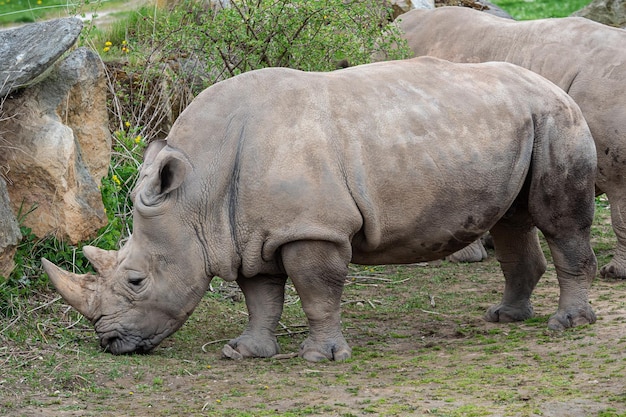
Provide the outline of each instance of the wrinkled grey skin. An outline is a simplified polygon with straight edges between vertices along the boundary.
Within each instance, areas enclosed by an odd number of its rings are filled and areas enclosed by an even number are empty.
[[[156,143],[148,150],[134,194],[134,233],[120,252],[85,247],[85,253],[99,272],[97,276],[70,274],[43,260],[46,271],[63,297],[93,322],[103,348],[116,354],[151,350],[165,337],[180,327],[196,306],[214,275],[239,284],[245,296],[250,320],[242,335],[228,343],[244,357],[270,357],[280,352],[274,332],[282,312],[285,281],[289,275],[298,292],[311,330],[299,354],[308,360],[347,359],[352,352],[341,332],[340,302],[349,262],[368,264],[409,263],[444,258],[491,230],[506,280],[503,301],[487,311],[487,321],[524,320],[532,315],[530,295],[546,267],[535,226],[547,237],[555,262],[561,289],[558,311],[549,319],[549,328],[559,329],[596,321],[588,300],[588,290],[597,266],[589,241],[594,209],[595,148],[578,107],[565,93],[532,72],[504,63],[472,65],[453,64],[430,57],[360,66],[329,73],[309,73],[277,68],[250,72],[219,83],[202,92],[175,122],[166,143]]]
[[[617,238],[617,247],[612,261],[601,268],[601,276],[626,279],[626,48],[626,31],[610,27],[579,17],[516,22],[462,7],[444,7],[432,10],[414,10],[402,15],[396,20],[415,55],[429,55],[457,62],[505,61],[525,67],[545,77],[566,91],[577,103],[583,112],[596,144],[598,159],[597,194],[606,193],[610,203],[612,224]]]

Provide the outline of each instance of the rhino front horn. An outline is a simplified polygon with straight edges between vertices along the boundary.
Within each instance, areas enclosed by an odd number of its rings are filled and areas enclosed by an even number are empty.
[[[91,321],[95,320],[96,314],[96,301],[98,277],[90,274],[76,274],[65,271],[46,259],[42,258],[42,265],[54,286],[66,302],[73,307]]]

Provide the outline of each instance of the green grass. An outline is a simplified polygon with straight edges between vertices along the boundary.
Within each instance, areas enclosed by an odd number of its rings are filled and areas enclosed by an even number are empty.
[[[123,3],[123,0],[38,0],[0,0],[0,26],[2,26],[39,21],[46,18],[56,18],[95,12],[103,7],[108,7],[116,3]]]
[[[25,23],[34,22],[48,15],[62,13],[67,16],[74,7],[67,0],[0,0],[0,24],[19,23]]]
[[[525,20],[556,17],[565,17],[570,15],[574,12],[581,9],[590,3],[590,0],[491,0],[492,3],[498,6],[508,13],[514,18],[518,20]]]
[[[345,335],[353,349],[353,358],[343,363],[310,364],[300,360],[250,360],[239,362],[221,360],[219,352],[226,339],[237,336],[246,326],[245,304],[241,297],[233,297],[229,285],[217,279],[187,323],[152,354],[116,357],[101,352],[91,325],[60,301],[43,276],[40,281],[25,279],[27,270],[13,281],[0,282],[0,415],[61,414],[74,413],[87,416],[133,415],[174,416],[225,416],[394,415],[472,416],[505,415],[543,415],[545,403],[595,404],[601,417],[626,416],[626,396],[622,393],[626,362],[623,357],[626,340],[618,325],[626,323],[623,296],[626,283],[597,280],[592,293],[594,304],[605,303],[610,308],[600,309],[598,323],[558,334],[546,331],[546,320],[556,307],[556,280],[552,266],[533,296],[537,316],[522,323],[490,325],[480,320],[485,308],[499,299],[504,282],[491,252],[491,260],[475,265],[441,264],[420,267],[408,266],[353,267],[352,274],[360,276],[345,287],[342,312]],[[494,1],[518,19],[567,15],[589,1]],[[294,289],[289,285],[279,340],[283,352],[297,352],[306,320]],[[606,198],[598,198],[592,241],[601,265],[609,261],[615,247]],[[112,178],[105,185],[110,199],[124,203]],[[36,245],[23,256],[36,263],[41,255]],[[131,148],[137,132],[128,131],[123,137]],[[118,37],[106,37],[118,46],[123,32],[117,27]],[[10,10],[0,5],[0,19]],[[58,257],[72,261],[71,251]],[[124,179],[124,172],[115,170],[115,175]]]

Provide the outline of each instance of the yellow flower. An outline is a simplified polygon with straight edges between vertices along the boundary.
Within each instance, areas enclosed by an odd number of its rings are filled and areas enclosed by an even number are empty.
[[[107,52],[111,49],[108,47],[104,47],[103,50],[105,52]]]
[[[141,138],[142,139],[140,135],[139,135],[134,139],[136,140],[134,140],[136,144],[139,144],[141,142]]]
[[[40,5],[42,4],[42,0],[37,0],[37,4]]]
[[[130,122],[126,121],[125,124],[125,125],[127,128],[131,126]]]
[[[126,45],[127,43],[126,39],[125,41],[124,39],[122,42],[122,45]]]
[[[113,175],[112,178],[112,179],[119,187],[121,184],[121,182],[117,175]]]
[[[218,404],[222,402],[220,401],[222,400],[218,399],[216,401]]]
[[[122,47],[122,52],[127,53],[128,51],[128,50],[126,47]]]
[[[112,42],[108,41],[106,41],[105,44],[105,46],[110,46],[108,47],[112,46]]]

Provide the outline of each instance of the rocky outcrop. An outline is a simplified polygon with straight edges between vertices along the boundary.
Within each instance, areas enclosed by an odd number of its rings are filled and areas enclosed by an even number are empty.
[[[82,29],[82,21],[75,18],[67,18],[21,26],[17,28],[0,31],[0,97],[4,97],[9,92],[32,81],[46,71],[65,52],[75,43]]]
[[[79,144],[84,163],[96,184],[100,184],[102,178],[107,175],[111,156],[111,137],[108,127],[107,94],[108,89],[103,65],[98,55],[89,48],[79,48],[66,58],[47,82],[56,84],[58,98],[50,97],[51,105],[59,98],[63,99],[58,104],[56,112],[62,122],[71,128]]]
[[[488,1],[484,0],[435,0],[435,7],[453,6],[474,8],[474,9],[478,10],[504,18],[513,19],[508,13],[496,5]]]
[[[611,26],[625,28],[626,26],[626,0],[595,0],[582,9],[574,13],[573,16],[578,16],[583,17]]]
[[[111,137],[108,129],[107,88],[103,65],[97,54],[88,48],[77,48],[56,64],[57,59],[68,51],[78,37],[82,24],[78,19],[58,19],[51,21],[26,25],[15,29],[0,32],[0,84],[3,88],[0,100],[0,139],[3,149],[0,155],[0,276],[7,276],[13,266],[13,255],[20,238],[16,215],[20,213],[20,221],[40,238],[50,234],[73,244],[94,237],[99,229],[107,223],[99,187],[100,181],[107,173],[110,161]]]
[[[98,185],[110,158],[110,138],[107,132],[106,95],[104,87],[100,92],[91,89],[102,83],[103,73],[99,59],[89,49],[78,49],[71,54],[42,81],[7,98],[2,109],[11,117],[3,122],[3,137],[5,142],[10,144],[0,156],[0,164],[9,167],[8,177],[11,181],[8,189],[14,212],[32,211],[23,221],[37,237],[51,234],[74,243],[94,236],[95,232],[107,223]],[[96,181],[90,170],[99,176]]]
[[[8,276],[15,266],[13,259],[22,236],[20,230],[18,222],[12,210],[8,194],[6,183],[4,179],[0,179],[0,277],[4,277]]]
[[[389,2],[393,11],[393,20],[400,15],[409,11],[413,9],[431,9],[435,7],[435,0],[391,0]]]

